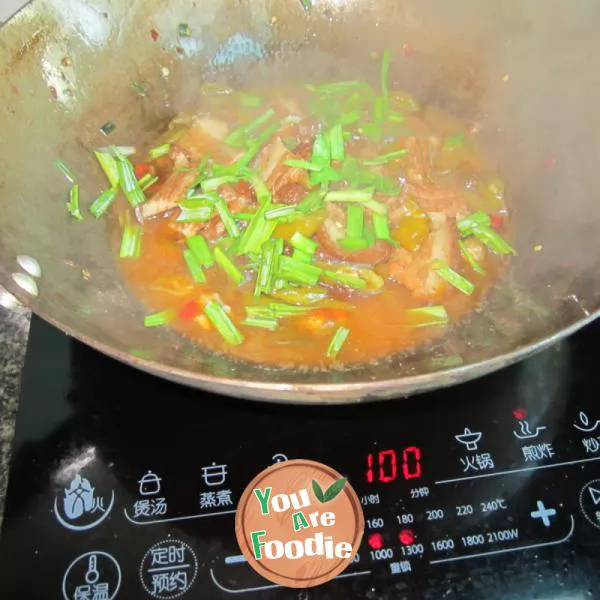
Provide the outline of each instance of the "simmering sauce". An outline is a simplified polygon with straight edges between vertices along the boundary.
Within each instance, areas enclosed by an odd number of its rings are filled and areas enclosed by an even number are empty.
[[[503,184],[482,158],[466,124],[433,107],[423,106],[407,92],[375,89],[361,81],[273,90],[216,90],[202,94],[196,114],[182,115],[172,121],[150,150],[128,157],[146,189],[146,200],[132,211],[124,202],[114,240],[124,278],[148,309],[147,326],[170,326],[213,352],[271,366],[331,368],[375,361],[411,348],[445,332],[483,302],[513,251],[507,241],[508,219]]]

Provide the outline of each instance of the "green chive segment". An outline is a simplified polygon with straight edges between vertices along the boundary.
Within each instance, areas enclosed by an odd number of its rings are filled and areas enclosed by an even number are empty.
[[[462,256],[470,266],[473,270],[479,274],[484,275],[485,273],[484,269],[478,263],[466,245],[462,240],[459,240],[458,243],[460,251]]]
[[[83,216],[80,209],[80,190],[79,185],[75,183],[72,186],[69,193],[69,201],[67,205],[68,212],[70,213],[73,218],[79,221],[83,220]]]
[[[74,184],[78,180],[73,172],[62,160],[59,159],[55,161],[55,164],[59,170],[60,170],[70,183]]]
[[[343,327],[339,327],[332,339],[327,350],[327,358],[336,358],[347,340],[350,333],[350,329]]]
[[[121,259],[130,258],[137,258],[140,256],[141,242],[141,227],[137,224],[129,224],[124,227],[122,237],[119,255]]]
[[[438,305],[440,306],[419,307],[421,308],[408,309],[406,312],[411,326],[416,328],[445,325],[449,323],[449,316],[444,306]]]
[[[451,285],[466,295],[471,295],[475,289],[475,285],[447,265],[447,264],[440,260],[434,260],[432,266],[436,273]]]
[[[108,210],[114,201],[116,197],[117,193],[114,189],[109,189],[102,192],[99,196],[92,204],[89,208],[90,213],[96,218],[99,218],[105,214]]]
[[[195,283],[201,284],[206,282],[206,277],[203,271],[202,266],[191,249],[186,248],[183,253],[184,259],[187,265],[191,275]]]
[[[144,319],[144,327],[157,327],[162,326],[167,324],[174,319],[175,315],[174,311],[170,310],[163,311],[148,315]]]
[[[204,313],[224,339],[231,345],[241,345],[244,341],[244,336],[237,328],[222,306],[217,301],[210,301],[204,308]]]

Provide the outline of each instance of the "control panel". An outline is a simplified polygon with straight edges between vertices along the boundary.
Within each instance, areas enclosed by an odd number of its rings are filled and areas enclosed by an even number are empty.
[[[348,407],[315,408],[256,405],[194,392],[142,375],[78,345],[67,354],[72,375],[54,399],[43,395],[52,382],[52,373],[40,368],[34,383],[25,386],[0,551],[0,597],[38,598],[51,597],[78,600],[201,598],[351,599],[482,598],[489,600],[520,597],[524,588],[553,597],[567,589],[589,590],[600,568],[600,412],[592,392],[573,394],[576,373],[563,367],[570,354],[554,350],[530,363],[446,392],[393,403]],[[331,466],[349,479],[360,498],[365,518],[365,535],[354,564],[335,580],[313,589],[299,591],[277,587],[256,574],[241,554],[234,533],[235,509],[246,484],[268,465],[297,458],[316,460]],[[34,401],[52,401],[62,418],[41,435]]]

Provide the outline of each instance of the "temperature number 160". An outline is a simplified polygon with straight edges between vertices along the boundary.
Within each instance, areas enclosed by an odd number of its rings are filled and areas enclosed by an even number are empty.
[[[395,481],[398,476],[398,454],[394,449],[380,451],[376,454],[370,453],[367,457],[367,465],[366,478],[369,483],[377,481],[383,483],[389,483]],[[422,473],[421,462],[421,450],[417,447],[412,446],[404,449],[401,456],[401,467],[402,475],[405,480],[416,479],[420,478]]]

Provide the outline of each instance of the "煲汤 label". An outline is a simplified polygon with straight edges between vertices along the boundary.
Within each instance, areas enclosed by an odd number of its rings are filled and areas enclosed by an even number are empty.
[[[364,531],[364,518],[359,499],[347,480],[333,469],[320,463],[307,460],[291,460],[272,466],[261,473],[251,482],[242,495],[236,515],[236,536],[242,552],[252,567],[269,581],[286,587],[305,588],[316,586],[331,580],[341,574],[352,562],[359,548]]]

